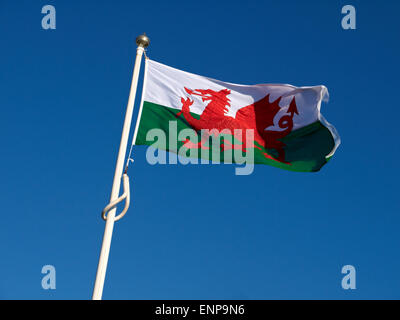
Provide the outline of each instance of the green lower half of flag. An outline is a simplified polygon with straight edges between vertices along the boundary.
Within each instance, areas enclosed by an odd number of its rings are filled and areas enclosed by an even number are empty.
[[[266,149],[255,142],[256,148],[252,148],[253,156],[249,158],[249,151],[235,150],[223,150],[219,147],[224,140],[228,140],[234,144],[241,143],[240,141],[235,141],[234,135],[228,136],[222,133],[216,137],[210,137],[203,143],[209,149],[203,148],[197,149],[185,147],[185,137],[178,138],[180,132],[185,129],[191,129],[186,120],[182,117],[176,115],[181,111],[144,101],[142,112],[136,139],[135,145],[148,145],[164,150],[176,153],[184,157],[204,159],[215,162],[232,163],[243,163],[244,161],[256,164],[265,164],[292,171],[307,172],[319,171],[322,166],[330,159],[326,157],[334,149],[335,143],[331,133],[322,123],[318,121],[297,130],[293,131],[279,141],[284,142],[284,161],[278,161],[279,156],[278,150],[272,149]],[[193,142],[200,142],[202,139],[200,132],[192,131],[192,135],[188,138]],[[151,134],[152,129],[158,129],[157,132],[163,131],[165,139],[159,139],[157,135]],[[171,130],[170,121],[177,123],[172,126],[175,130]],[[199,118],[200,116],[192,113],[192,117]],[[159,140],[164,140],[161,144]],[[193,138],[193,134],[197,136]]]

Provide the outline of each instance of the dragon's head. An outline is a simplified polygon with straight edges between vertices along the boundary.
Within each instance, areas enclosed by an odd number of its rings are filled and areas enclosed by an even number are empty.
[[[201,96],[203,102],[208,101],[215,102],[219,104],[223,104],[225,106],[230,106],[230,100],[227,96],[232,92],[228,89],[223,89],[219,91],[215,91],[210,89],[202,90],[204,89],[198,89],[192,90],[185,87],[185,90],[188,94]]]

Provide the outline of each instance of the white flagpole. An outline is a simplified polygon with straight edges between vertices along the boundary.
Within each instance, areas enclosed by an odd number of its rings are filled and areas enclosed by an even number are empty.
[[[138,79],[142,57],[144,50],[149,44],[149,38],[144,34],[136,37],[136,42],[138,46],[133,73],[129,97],[126,112],[122,133],[115,171],[110,199],[110,203],[116,200],[119,196],[121,179],[122,175],[130,129],[134,105]],[[101,300],[104,284],[107,266],[111,243],[113,229],[115,220],[116,207],[108,212],[102,244],[98,266],[92,299],[95,300]]]

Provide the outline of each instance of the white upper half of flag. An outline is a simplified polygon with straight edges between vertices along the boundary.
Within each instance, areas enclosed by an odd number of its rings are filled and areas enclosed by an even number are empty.
[[[143,96],[142,100],[178,110],[182,108],[181,97],[185,98],[189,96],[185,90],[185,87],[193,90],[198,89],[210,89],[216,91],[227,89],[232,90],[229,95],[230,103],[225,114],[227,116],[235,118],[237,111],[242,108],[254,103],[269,94],[271,102],[281,97],[279,105],[282,108],[276,116],[277,121],[286,112],[294,96],[299,114],[294,117],[293,122],[293,130],[306,126],[319,120],[332,131],[334,128],[327,123],[320,113],[321,102],[328,100],[328,90],[324,85],[317,86],[297,87],[286,84],[270,84],[242,85],[224,82],[210,78],[179,70],[154,61],[146,58],[146,73]],[[201,115],[206,106],[207,102],[203,102],[201,97],[197,96],[190,96],[194,102],[189,109],[193,113]],[[274,120],[274,126],[267,129],[271,130],[281,130]],[[337,132],[332,132],[335,136]]]

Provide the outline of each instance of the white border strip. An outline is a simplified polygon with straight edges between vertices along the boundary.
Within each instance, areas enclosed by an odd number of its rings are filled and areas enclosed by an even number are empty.
[[[148,59],[146,56],[145,60],[145,64],[144,77],[142,91],[140,106],[136,122],[134,134],[132,141],[132,145],[135,145],[137,136],[137,134],[141,118],[144,101],[144,98],[147,85],[147,79],[148,63]]]

